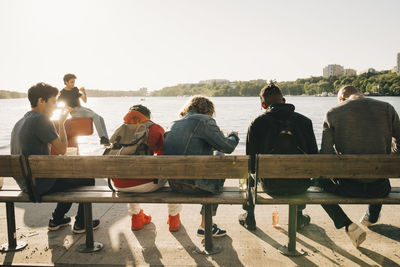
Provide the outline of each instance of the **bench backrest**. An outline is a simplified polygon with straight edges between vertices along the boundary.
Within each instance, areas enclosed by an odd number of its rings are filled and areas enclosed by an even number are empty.
[[[346,178],[395,178],[400,177],[400,155],[323,155],[258,155],[257,159],[258,163],[258,168],[257,173],[260,178]]]
[[[3,177],[10,177],[23,178],[24,176],[24,166],[22,165],[23,161],[22,160],[22,156],[18,155],[0,155],[0,176]]]
[[[78,156],[30,156],[28,159],[31,172],[33,178],[52,178],[56,177],[63,178],[132,178],[139,179],[172,178],[176,179],[189,178],[216,179],[214,178],[247,178],[248,172],[248,156]]]

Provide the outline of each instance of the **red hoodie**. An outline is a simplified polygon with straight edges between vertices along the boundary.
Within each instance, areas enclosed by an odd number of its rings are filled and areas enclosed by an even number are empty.
[[[164,136],[164,130],[161,126],[157,124],[153,124],[149,129],[147,144],[151,152],[156,155],[163,155],[162,150],[163,150]],[[112,179],[116,188],[125,188],[132,187],[148,183],[153,181],[153,179]],[[150,120],[150,119],[145,116],[141,113],[137,111],[131,111],[124,116],[124,123],[133,124],[140,124]]]

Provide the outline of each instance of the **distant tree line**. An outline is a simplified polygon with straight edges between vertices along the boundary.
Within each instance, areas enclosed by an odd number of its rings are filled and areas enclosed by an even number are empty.
[[[323,93],[323,92],[336,94],[339,88],[345,85],[353,85],[364,93],[371,95],[377,95],[400,96],[400,75],[386,71],[371,73],[366,73],[359,75],[349,76],[315,77],[300,79],[293,81],[289,81],[277,82],[284,95],[314,95]],[[219,81],[188,84],[181,84],[174,86],[164,87],[163,89],[149,93],[152,96],[187,96],[199,94],[210,96],[258,96],[261,89],[267,84],[266,80],[259,79],[248,81],[237,81],[231,82],[227,81],[219,82]],[[147,88],[140,88],[139,90],[133,91],[119,91],[87,89],[87,92],[90,97],[110,97],[133,96],[145,96],[149,95]],[[19,98],[26,97],[26,93],[0,90],[0,98]]]
[[[147,96],[148,94],[147,88],[140,88],[139,90],[133,91],[117,91],[105,90],[87,89],[86,91],[89,97],[111,97],[132,96]],[[28,97],[26,93],[17,92],[13,91],[0,90],[0,99],[15,98],[23,98]]]
[[[147,89],[148,88],[140,88],[139,90],[133,91],[120,91],[102,90],[90,89],[86,89],[88,96],[93,97],[113,97],[132,96],[145,96],[148,94]]]
[[[338,89],[344,85],[352,85],[361,90],[361,92],[372,95],[381,95],[400,96],[400,75],[386,71],[373,73],[365,73],[360,75],[348,76],[316,77],[301,79],[294,81],[277,82],[280,88],[285,95],[313,95],[320,94],[324,92],[336,94]],[[218,82],[207,83],[181,84],[164,88],[151,94],[153,96],[179,96],[200,94],[210,96],[258,96],[261,89],[267,84],[267,80],[253,80],[249,81],[240,81],[216,83]]]
[[[0,90],[0,99],[4,99],[17,98],[23,98],[27,96],[27,94],[26,93],[16,92],[12,91]]]

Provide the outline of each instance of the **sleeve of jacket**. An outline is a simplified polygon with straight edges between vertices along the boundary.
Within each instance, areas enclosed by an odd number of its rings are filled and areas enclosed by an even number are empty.
[[[255,142],[254,129],[254,123],[252,122],[249,127],[248,129],[246,141],[246,155],[248,155],[253,156],[257,154],[256,146]],[[255,166],[252,165],[251,168],[251,172],[254,173],[255,173]]]
[[[395,153],[400,153],[400,122],[398,114],[392,105],[391,104],[389,108],[390,110],[391,117],[392,123],[392,140],[393,138],[392,147],[392,152]]]
[[[239,137],[235,134],[232,133],[227,137],[222,133],[220,129],[217,125],[215,121],[211,116],[209,119],[203,121],[204,125],[204,130],[203,128],[205,138],[208,143],[215,149],[224,153],[228,153],[228,154],[232,153],[238,144],[239,142]]]
[[[157,124],[153,124],[149,129],[147,144],[148,145],[150,150],[155,154],[159,155],[163,155],[163,151],[164,137],[164,130],[161,126]]]
[[[254,122],[252,122],[249,126],[248,128],[246,142],[246,155],[248,155],[257,154],[255,141],[254,130]]]
[[[307,146],[308,154],[318,154],[318,148],[314,132],[312,122],[310,119],[308,122],[308,135]]]
[[[331,124],[329,116],[329,112],[328,112],[325,117],[323,124],[323,128],[321,145],[321,149],[320,153],[323,154],[336,154],[336,152],[334,148],[334,128]]]

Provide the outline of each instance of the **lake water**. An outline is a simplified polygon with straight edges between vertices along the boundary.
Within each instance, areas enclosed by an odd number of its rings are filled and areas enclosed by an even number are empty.
[[[111,136],[115,129],[121,125],[123,121],[123,117],[128,111],[130,106],[137,104],[142,104],[148,107],[152,112],[152,120],[167,129],[172,121],[178,119],[178,115],[189,99],[189,97],[148,97],[144,99],[137,97],[117,97],[113,98],[89,98],[85,106],[92,109],[104,117],[109,135]],[[216,114],[215,118],[217,123],[224,132],[228,132],[232,130],[239,131],[240,142],[234,153],[245,153],[245,143],[248,125],[257,116],[263,112],[260,107],[260,102],[258,97],[216,97],[210,99],[215,103]],[[310,118],[313,122],[314,129],[318,145],[320,146],[323,119],[326,113],[329,109],[337,104],[336,97],[291,96],[290,96],[286,97],[288,103],[293,103],[296,107],[296,111]],[[28,99],[0,99],[0,119],[1,123],[0,132],[0,154],[10,154],[10,149],[9,145],[11,132],[14,125],[30,108]],[[81,155],[101,155],[104,149],[99,143],[99,139],[96,132],[90,136],[79,137],[80,151]],[[399,113],[400,109],[400,97],[380,97],[376,99],[391,103]]]

